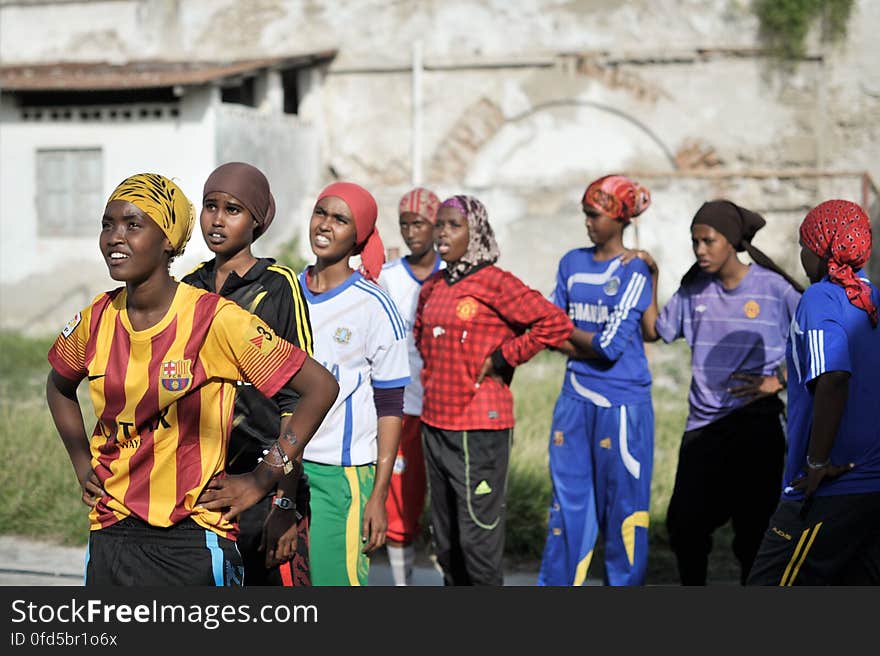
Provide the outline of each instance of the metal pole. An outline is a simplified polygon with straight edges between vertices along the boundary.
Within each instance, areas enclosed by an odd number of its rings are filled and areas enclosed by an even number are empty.
[[[415,41],[412,48],[412,123],[411,146],[411,181],[414,186],[420,185],[422,181],[422,90],[421,86],[422,70],[422,41]]]

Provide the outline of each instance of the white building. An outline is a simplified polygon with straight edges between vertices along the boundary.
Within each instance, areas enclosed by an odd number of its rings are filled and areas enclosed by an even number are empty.
[[[305,192],[314,187],[319,158],[318,135],[297,118],[298,102],[319,75],[317,69],[333,58],[333,51],[293,57],[277,57],[228,63],[131,62],[124,64],[66,63],[0,66],[0,123],[3,132],[0,141],[0,214],[4,223],[0,246],[0,274],[3,284],[3,327],[39,331],[56,329],[59,313],[73,314],[108,283],[105,267],[97,254],[97,235],[104,203],[111,190],[126,176],[140,172],[159,172],[173,177],[198,209],[203,181],[219,163],[236,160],[252,162],[273,179],[279,208],[278,225],[282,230],[293,221],[291,209]],[[196,229],[185,256],[173,266],[180,274],[211,255]]]

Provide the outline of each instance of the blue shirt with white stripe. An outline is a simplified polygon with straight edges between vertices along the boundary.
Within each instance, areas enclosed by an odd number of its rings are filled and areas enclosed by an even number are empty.
[[[848,399],[831,454],[833,464],[855,463],[855,467],[837,478],[823,480],[816,492],[819,496],[875,492],[880,492],[880,416],[877,409],[880,401],[880,327],[872,328],[867,313],[850,303],[843,288],[826,278],[808,288],[802,297],[791,325],[786,355],[788,370],[788,408],[787,429],[789,444],[783,483],[784,487],[803,474],[813,421],[814,404],[813,381],[824,373],[835,371],[850,372]],[[874,304],[880,307],[880,291],[858,270],[857,275],[870,284]],[[799,499],[803,494],[792,491],[784,494],[784,498]]]
[[[563,393],[588,400],[602,407],[650,401],[651,377],[644,349],[641,327],[641,316],[650,304],[652,296],[652,280],[646,264],[637,257],[624,266],[619,256],[605,261],[595,260],[595,247],[574,249],[565,254],[559,263],[556,286],[551,299],[556,305],[567,312],[577,328],[594,333],[593,346],[601,357],[587,360],[568,359]]]

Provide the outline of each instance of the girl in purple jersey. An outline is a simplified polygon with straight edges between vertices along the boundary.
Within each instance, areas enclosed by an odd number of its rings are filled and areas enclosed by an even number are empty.
[[[760,215],[726,200],[704,202],[691,223],[692,246],[697,261],[682,279],[680,287],[659,313],[656,296],[658,270],[653,258],[642,250],[635,254],[647,262],[654,281],[654,299],[642,317],[645,341],[685,339],[691,348],[692,378],[688,400],[690,409],[680,449],[674,487],[666,516],[670,545],[676,556],[682,585],[705,585],[714,531],[731,520],[734,535],[732,549],[740,564],[740,582],[745,582],[778,497],[785,447],[782,417],[784,406],[778,395],[786,387],[783,366],[788,328],[803,289],[750,241],[766,222]],[[743,464],[749,463],[750,484],[740,485]],[[736,254],[746,250],[754,263],[748,266]]]

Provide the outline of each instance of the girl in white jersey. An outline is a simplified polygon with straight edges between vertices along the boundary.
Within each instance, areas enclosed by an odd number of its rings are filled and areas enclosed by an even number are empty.
[[[374,282],[384,261],[384,249],[375,226],[377,206],[370,192],[353,183],[334,183],[323,190],[317,199],[310,222],[309,235],[316,262],[301,274],[302,287],[308,303],[314,342],[314,357],[336,377],[341,393],[303,455],[304,467],[311,485],[312,524],[310,549],[313,585],[367,585],[370,553],[385,544],[387,526],[386,499],[400,436],[404,388],[410,381],[405,324],[389,295]],[[360,254],[361,266],[356,272],[349,265],[349,258]]]
[[[384,265],[378,282],[391,296],[405,320],[407,326],[411,382],[404,391],[402,431],[386,506],[388,516],[387,551],[393,581],[396,586],[411,585],[415,554],[415,542],[421,531],[420,519],[425,503],[427,484],[421,430],[422,387],[420,377],[422,362],[412,336],[419,294],[426,279],[445,265],[434,247],[433,232],[440,201],[436,194],[424,187],[417,187],[404,194],[398,204],[400,233],[410,253]]]

